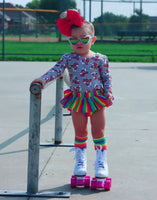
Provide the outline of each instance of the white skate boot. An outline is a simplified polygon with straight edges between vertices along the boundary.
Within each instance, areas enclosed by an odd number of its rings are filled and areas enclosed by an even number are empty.
[[[96,151],[96,155],[95,168],[95,177],[100,178],[104,178],[108,177],[109,174],[107,160],[107,150],[102,151],[101,149],[97,149]]]
[[[75,151],[75,157],[76,161],[74,169],[74,174],[71,178],[71,187],[89,187],[90,183],[90,176],[86,176],[87,170],[87,155],[86,148],[80,149],[82,148],[73,148],[75,149],[71,149]]]
[[[75,157],[76,161],[74,171],[74,175],[79,176],[85,176],[87,171],[87,155],[86,148],[80,149],[82,148],[75,148]]]
[[[111,178],[108,178],[109,173],[108,169],[107,158],[107,150],[102,151],[101,148],[99,149],[97,149],[96,152],[95,170],[95,177],[92,179],[91,184],[91,189],[106,190],[110,190],[111,186]]]

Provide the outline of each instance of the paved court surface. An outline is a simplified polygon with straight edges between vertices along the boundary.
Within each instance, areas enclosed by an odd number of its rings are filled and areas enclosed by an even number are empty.
[[[157,196],[157,101],[157,63],[110,63],[110,68],[113,80],[113,91],[115,98],[114,106],[107,110],[107,120],[106,133],[108,144],[108,160],[110,172],[113,182],[112,188],[110,192],[91,191],[90,189],[70,189],[70,178],[73,172],[74,156],[72,152],[69,152],[70,148],[49,148],[41,147],[40,152],[40,164],[39,191],[66,191],[71,192],[70,199],[75,200],[96,200],[116,200],[154,200]],[[55,63],[45,62],[0,62],[0,158],[0,190],[27,191],[27,165],[29,121],[29,102],[30,100],[29,87],[30,82],[35,78],[40,76],[51,67]],[[41,142],[47,142],[54,138],[54,132],[55,90],[55,83],[44,90],[42,96],[41,138]],[[74,138],[74,134],[71,117],[64,117],[63,122],[63,142],[68,143],[73,143]],[[88,149],[88,174],[94,176],[94,168],[95,154],[91,136],[89,133]],[[0,197],[0,200],[18,199],[17,197]],[[30,199],[20,197],[19,199]],[[90,133],[90,123],[89,125],[89,131]]]

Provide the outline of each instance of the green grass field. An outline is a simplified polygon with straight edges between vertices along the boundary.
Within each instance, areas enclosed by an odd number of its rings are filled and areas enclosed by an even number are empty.
[[[127,43],[101,43],[97,42],[92,46],[92,50],[96,52],[99,52],[108,56],[110,62],[157,62],[157,47],[156,43]],[[8,54],[63,54],[69,52],[73,51],[72,50],[68,42],[41,43],[39,42],[24,42],[5,41],[5,53]],[[10,61],[57,61],[60,59],[61,55],[5,55],[5,60]],[[1,55],[0,60],[2,60],[2,56]],[[3,48],[1,47],[0,47],[1,50]],[[1,44],[2,46],[2,41]]]

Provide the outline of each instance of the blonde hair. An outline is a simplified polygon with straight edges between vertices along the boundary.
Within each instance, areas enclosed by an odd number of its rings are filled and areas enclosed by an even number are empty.
[[[95,35],[95,31],[94,26],[91,22],[85,21],[82,22],[82,27],[86,27],[90,29],[89,30],[93,37]]]
[[[89,30],[89,35],[90,33],[92,37],[93,36],[95,35],[95,30],[93,24],[87,21],[83,21],[82,24],[82,26],[81,27],[74,25],[72,25],[72,29],[85,28]]]
[[[60,15],[60,18],[67,18],[67,11],[63,11]],[[75,11],[79,13],[78,10],[74,9],[68,9],[71,10]]]

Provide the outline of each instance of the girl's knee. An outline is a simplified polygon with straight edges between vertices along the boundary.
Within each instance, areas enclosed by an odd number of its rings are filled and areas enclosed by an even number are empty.
[[[75,131],[75,135],[82,137],[83,137],[87,136],[88,132],[87,127],[87,122],[88,120],[86,116],[81,113],[72,112],[72,118]]]

